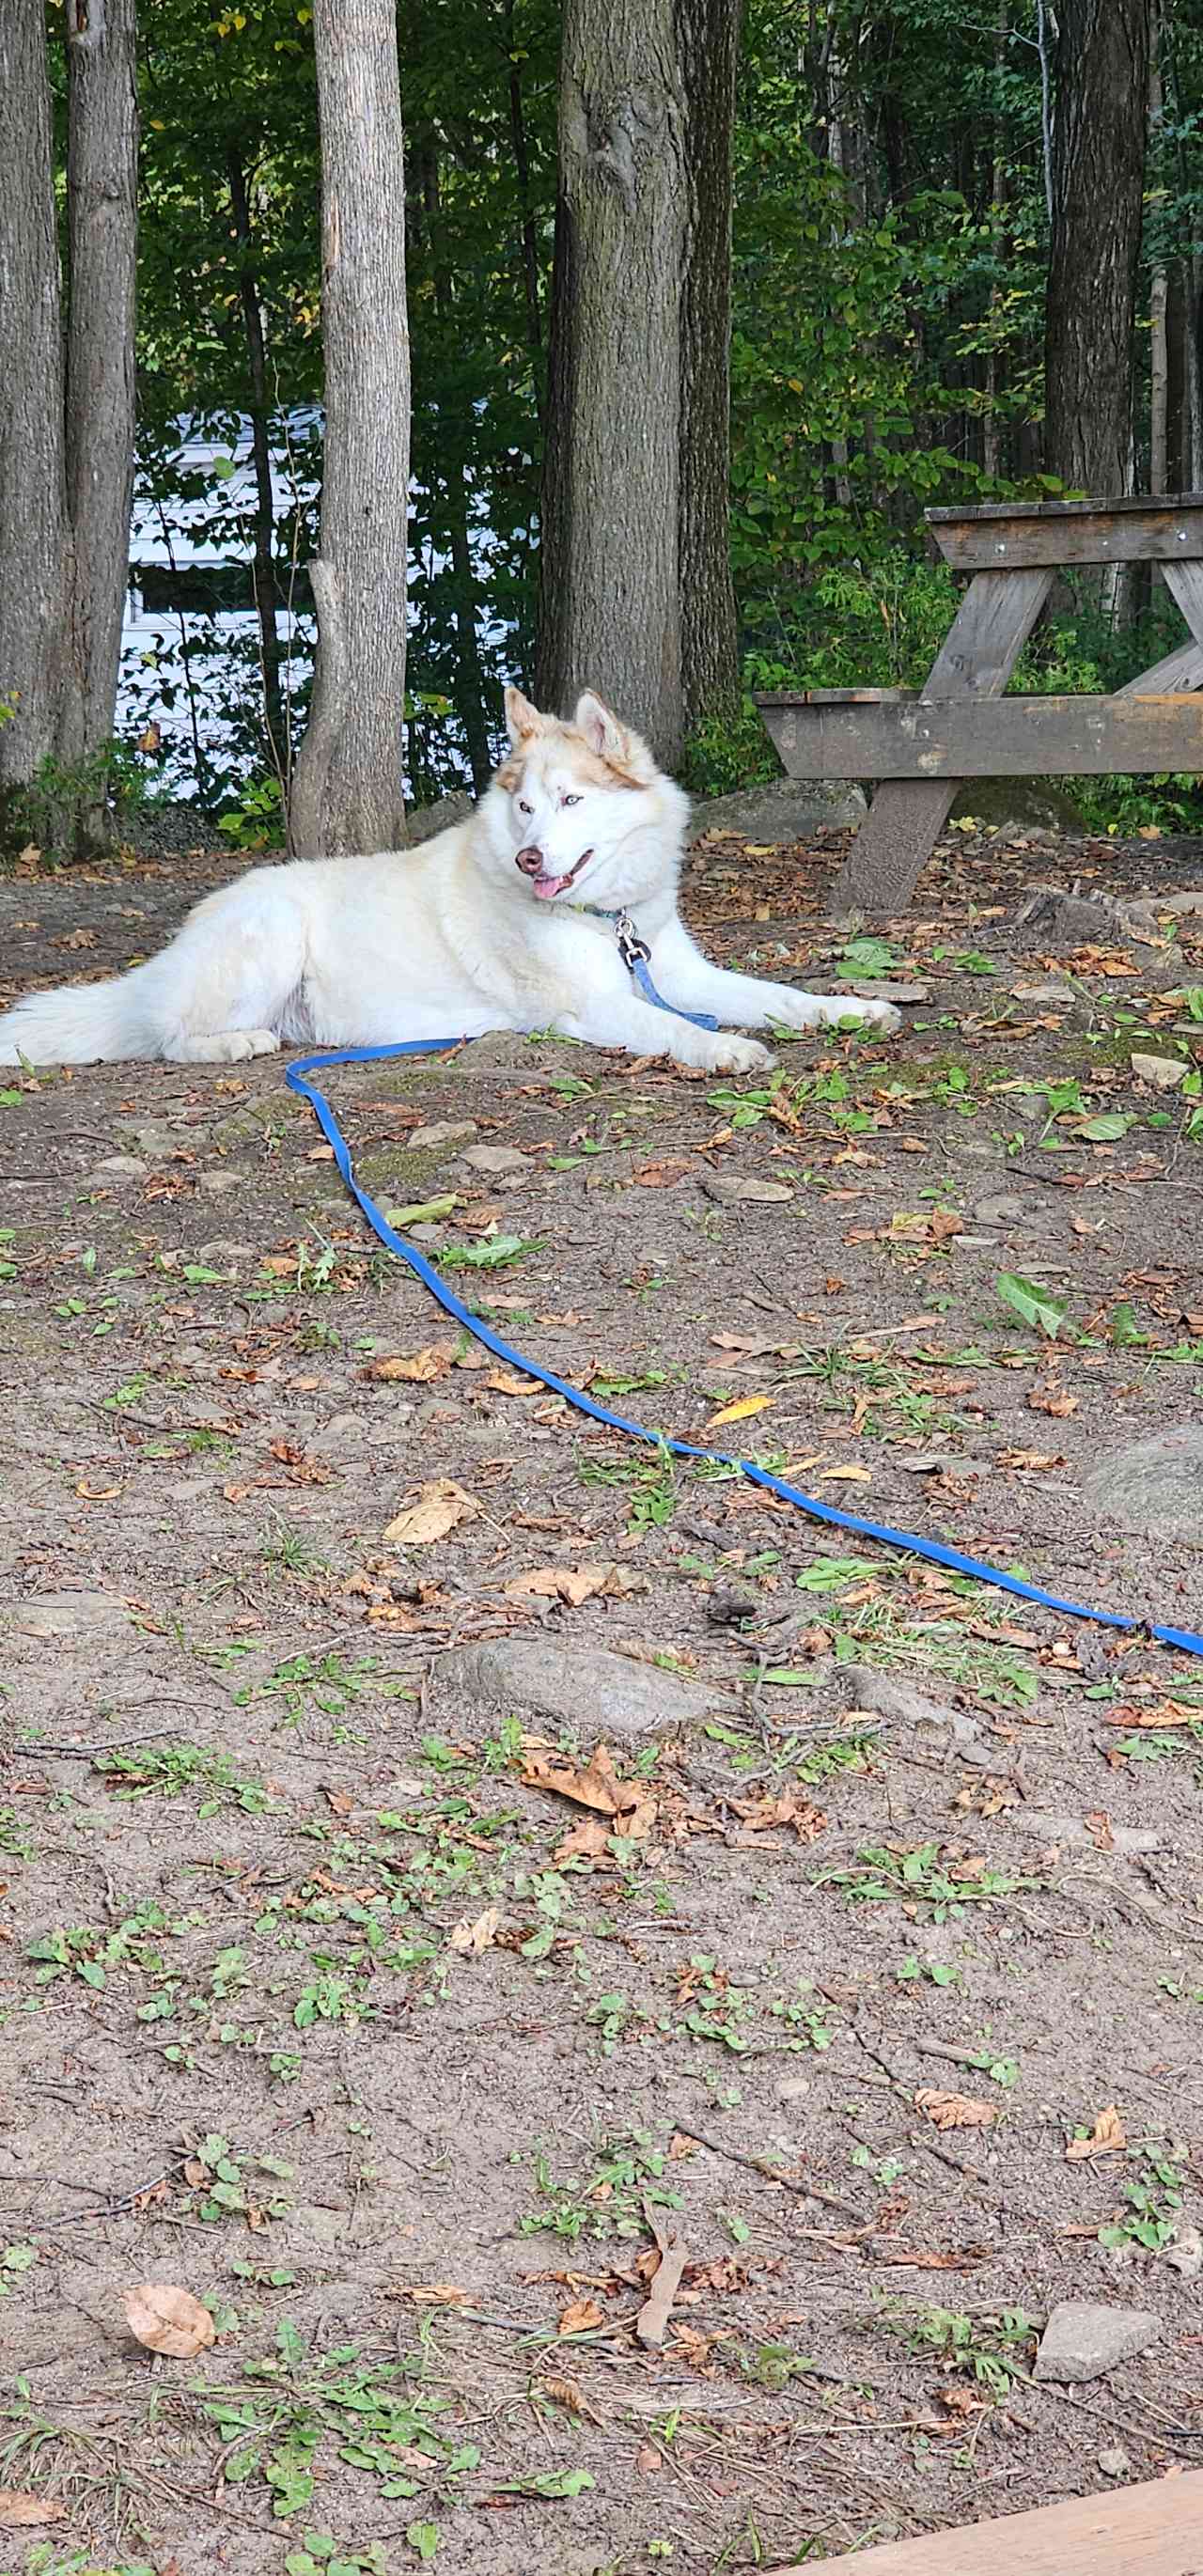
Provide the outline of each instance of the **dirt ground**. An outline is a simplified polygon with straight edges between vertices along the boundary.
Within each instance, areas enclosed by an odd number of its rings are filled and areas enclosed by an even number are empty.
[[[0,2197],[0,2575],[393,2576],[428,2561],[459,2576],[693,2576],[783,2564],[1196,2464],[1203,2455],[1203,1835],[1203,1662],[970,1585],[594,1426],[469,1342],[369,1235],[277,1061],[242,1068],[116,1067],[0,1080],[4,1518],[0,1537]],[[994,839],[954,834],[875,968],[924,989],[897,1038],[793,1040],[779,1082],[690,1076],[548,1040],[488,1039],[446,1060],[338,1071],[328,1083],[368,1187],[410,1218],[452,1282],[520,1349],[652,1427],[784,1465],[820,1501],[949,1541],[1076,1599],[1181,1626],[1203,1625],[1203,1469],[1188,1442],[1203,1383],[1200,1209],[1203,933],[1053,947],[1015,922],[1035,879],[1160,891],[1203,883],[1203,845]],[[4,992],[130,963],[235,862],[196,854],[0,884]],[[691,859],[687,909],[717,955],[827,986],[845,955],[819,908],[842,838],[784,853],[713,842]],[[1061,2299],[1156,2313],[1161,2339],[1086,2385],[1035,2380],[1036,2338]],[[179,2356],[137,2342],[121,2294],[147,2281],[186,2291]],[[1187,1066],[1186,1083],[1133,1070],[1133,1052]]]

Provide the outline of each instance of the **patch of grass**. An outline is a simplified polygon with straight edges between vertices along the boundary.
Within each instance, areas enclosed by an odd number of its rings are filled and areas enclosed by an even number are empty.
[[[397,2358],[393,2353],[369,2354],[353,2343],[314,2352],[294,2324],[286,2320],[277,2327],[275,2353],[246,2365],[239,2383],[216,2389],[200,2382],[196,2393],[222,2441],[221,2475],[227,2484],[264,2483],[270,2492],[273,2518],[284,2521],[311,2509],[323,2452],[371,2478],[380,2501],[416,2498],[429,2482],[441,2491],[481,2461],[475,2443],[455,2443],[438,2423],[451,2402],[431,2381],[426,2352]]]
[[[909,2351],[918,2358],[935,2360],[943,2373],[968,2378],[997,2401],[1007,2398],[1014,2385],[1028,2382],[1037,2339],[1036,2327],[1023,2310],[1009,2309],[993,2314],[973,2316],[932,2305],[913,2312],[886,2312],[885,2324],[905,2337]]]
[[[520,2234],[549,2232],[574,2244],[580,2239],[636,2238],[647,2233],[646,2207],[680,2209],[681,2197],[666,2180],[667,2158],[648,2132],[634,2131],[601,2144],[587,2173],[563,2178],[554,2176],[548,2154],[542,2152],[535,2158],[534,2175],[540,2206],[518,2220]]]
[[[858,1853],[854,1867],[821,1871],[814,1884],[836,1886],[854,1903],[904,1902],[929,1912],[936,1923],[958,1917],[974,1905],[997,1901],[1018,1893],[1039,1891],[1044,1882],[1034,1877],[989,1870],[976,1862],[941,1864],[940,1846],[931,1843],[909,1850],[896,1846],[867,1846]]]
[[[1172,2241],[1179,2220],[1186,2180],[1185,2170],[1173,2155],[1145,2142],[1131,2150],[1138,2170],[1120,2186],[1121,2213],[1098,2230],[1098,2241],[1109,2248],[1134,2245],[1157,2252]]]
[[[151,1795],[198,1799],[198,1814],[205,1819],[230,1806],[250,1815],[268,1813],[272,1803],[264,1786],[241,1777],[228,1756],[183,1743],[116,1750],[93,1757],[92,1766],[122,1799],[134,1799]]]
[[[235,1705],[245,1706],[265,1698],[277,1698],[282,1702],[284,1724],[295,1727],[311,1707],[328,1716],[340,1718],[366,1697],[411,1698],[415,1695],[409,1683],[383,1670],[379,1658],[366,1656],[349,1663],[335,1650],[317,1659],[304,1652],[281,1663],[261,1682],[244,1684],[235,1694]]]

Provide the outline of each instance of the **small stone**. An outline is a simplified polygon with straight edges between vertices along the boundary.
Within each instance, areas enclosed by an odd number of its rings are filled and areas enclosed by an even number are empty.
[[[1172,2241],[1165,2249],[1164,2260],[1185,2279],[1193,2280],[1203,2268],[1203,2236],[1195,2225],[1180,2222],[1175,2228]]]
[[[198,1188],[202,1193],[212,1196],[219,1196],[242,1186],[247,1176],[243,1172],[225,1167],[202,1171],[198,1176]]]
[[[1151,2311],[1114,2307],[1092,2302],[1062,2301],[1052,2309],[1038,2348],[1033,2375],[1036,2381],[1073,2385],[1095,2380],[1158,2342],[1163,2331],[1161,2318]]]
[[[914,1006],[930,1003],[933,997],[933,986],[922,982],[891,982],[887,980],[863,979],[845,981],[842,977],[839,986],[858,998],[884,1000],[896,1007]]]
[[[975,1220],[987,1226],[1020,1223],[1028,1218],[1033,1202],[1015,1193],[995,1193],[989,1194],[974,1202],[972,1212]]]
[[[1190,1067],[1183,1057],[1170,1058],[1157,1054],[1133,1053],[1130,1060],[1133,1073],[1141,1080],[1160,1090],[1171,1090],[1181,1086]]]
[[[699,1176],[701,1187],[707,1197],[720,1204],[734,1204],[744,1202],[779,1204],[792,1200],[794,1192],[787,1184],[751,1175],[740,1177],[704,1171]]]
[[[97,1165],[91,1179],[96,1182],[122,1178],[140,1179],[146,1176],[150,1167],[146,1161],[136,1156],[117,1154],[106,1158]]]
[[[1131,2475],[1132,2464],[1128,2454],[1121,2446],[1115,2445],[1101,2451],[1098,2455],[1098,2467],[1105,2476],[1115,2479],[1125,2478]]]
[[[479,1130],[474,1119],[441,1121],[422,1126],[413,1131],[408,1140],[407,1150],[421,1152],[461,1143],[476,1136]]]
[[[694,803],[690,831],[691,845],[707,833],[742,838],[764,848],[786,846],[810,837],[816,827],[855,824],[864,819],[868,803],[861,788],[848,782],[795,780],[783,777],[756,787]]]
[[[460,1707],[465,1701],[510,1714],[521,1712],[560,1722],[590,1739],[607,1731],[636,1736],[697,1724],[728,1706],[724,1692],[603,1649],[563,1648],[553,1637],[500,1639],[456,1650],[439,1659],[435,1682],[438,1693]]]
[[[525,1174],[534,1168],[531,1158],[514,1147],[472,1146],[460,1158],[476,1171],[494,1176]]]
[[[80,1632],[125,1631],[129,1623],[129,1613],[124,1602],[108,1594],[82,1591],[45,1593],[7,1607],[7,1620],[20,1634],[35,1638],[69,1637]]]
[[[1133,1529],[1150,1532],[1176,1528],[1195,1536],[1203,1524],[1203,1428],[1183,1422],[1166,1432],[1124,1444],[1104,1455],[1083,1477],[1083,1490],[1090,1501]]]

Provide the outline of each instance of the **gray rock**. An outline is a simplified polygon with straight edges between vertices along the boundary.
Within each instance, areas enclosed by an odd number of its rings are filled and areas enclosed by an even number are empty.
[[[203,1171],[198,1175],[198,1188],[204,1194],[216,1197],[241,1187],[247,1176],[241,1171],[225,1167]]]
[[[465,1142],[475,1137],[478,1131],[476,1122],[472,1119],[439,1121],[419,1127],[409,1137],[406,1150],[420,1152]]]
[[[139,1157],[119,1154],[105,1158],[97,1165],[90,1179],[94,1182],[99,1183],[121,1178],[138,1179],[145,1177],[149,1169],[148,1163]]]
[[[723,1692],[606,1650],[561,1646],[553,1637],[498,1639],[454,1651],[439,1660],[431,1680],[440,1698],[551,1719],[591,1736],[608,1732],[637,1736],[697,1724],[726,1705]]]
[[[1154,2312],[1108,2306],[1091,2302],[1063,2301],[1052,2309],[1039,2346],[1033,2372],[1035,2380],[1070,2385],[1093,2381],[1156,2343],[1162,2335],[1162,2321]]]
[[[1196,2226],[1179,2221],[1175,2227],[1172,2241],[1165,2251],[1164,2260],[1185,2279],[1194,2280],[1203,2268],[1203,2236]]]
[[[951,822],[972,818],[998,836],[1060,830],[1079,837],[1086,829],[1082,814],[1067,795],[1048,781],[1016,777],[973,780],[959,791],[950,816]]]
[[[1007,1818],[1012,1829],[1044,1843],[1085,1847],[1095,1841],[1090,1829],[1082,1818],[1066,1813],[1026,1807],[1014,1810]],[[1153,1830],[1114,1825],[1110,1828],[1112,1848],[1118,1853],[1137,1856],[1155,1852],[1161,1847],[1162,1837]]]
[[[1203,1539],[1203,1428],[1184,1422],[1170,1431],[1123,1444],[1107,1453],[1085,1474],[1084,1491],[1091,1503],[1131,1528],[1140,1531],[1176,1530]]]
[[[69,1637],[80,1633],[109,1634],[127,1631],[130,1615],[124,1602],[104,1593],[80,1591],[40,1594],[22,1602],[5,1605],[0,1609],[0,1619],[19,1634],[38,1639]]]
[[[1098,2465],[1103,2474],[1114,2479],[1126,2478],[1132,2474],[1132,2463],[1130,2457],[1120,2445],[1104,2448],[1098,2455]]]
[[[532,1159],[514,1147],[478,1145],[470,1147],[460,1159],[478,1172],[493,1177],[511,1176],[527,1173],[533,1169]]]
[[[1028,1218],[1032,1205],[1031,1201],[1015,1194],[995,1193],[986,1196],[975,1202],[972,1210],[975,1220],[986,1225],[1012,1224],[1021,1222]]]
[[[692,808],[691,841],[711,832],[745,838],[766,847],[786,846],[812,834],[816,828],[859,824],[868,810],[863,790],[844,781],[801,781],[782,778],[734,794],[698,801]]]
[[[473,810],[474,800],[466,791],[453,791],[432,804],[412,810],[406,817],[407,842],[409,846],[418,845],[465,821]]]

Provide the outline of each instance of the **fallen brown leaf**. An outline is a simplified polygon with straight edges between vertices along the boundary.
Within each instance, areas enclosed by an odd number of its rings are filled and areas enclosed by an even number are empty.
[[[538,1750],[527,1755],[520,1777],[526,1785],[550,1791],[613,1821],[612,1829],[630,1838],[641,1839],[650,1832],[657,1814],[657,1801],[644,1782],[619,1780],[606,1745],[599,1744],[584,1770]]]
[[[480,1955],[495,1944],[500,1920],[498,1909],[490,1905],[475,1921],[464,1920],[455,1926],[449,1937],[449,1947],[455,1952],[466,1955]]]
[[[1067,2161],[1081,2161],[1105,2154],[1125,2151],[1127,2144],[1126,2134],[1116,2105],[1108,2105],[1097,2114],[1092,2131],[1088,2137],[1071,2140],[1065,2150]]]
[[[27,2490],[0,2487],[0,2528],[30,2528],[55,2522],[64,2518],[65,2507],[53,2499]]]
[[[447,1340],[428,1345],[409,1355],[387,1355],[372,1361],[363,1373],[369,1379],[387,1382],[397,1381],[429,1383],[449,1373],[457,1346],[453,1341]]]
[[[344,1791],[324,1785],[323,1793],[332,1812],[341,1818],[350,1817],[354,1812],[354,1799]]]
[[[662,2345],[676,2294],[689,2258],[685,2246],[673,2232],[657,2227],[656,2234],[660,2258],[648,2295],[635,2319],[635,2334],[640,2343],[651,2349]]]
[[[796,1790],[787,1790],[776,1796],[765,1795],[753,1800],[731,1800],[731,1805],[744,1821],[743,1839],[786,1827],[792,1828],[800,1841],[810,1841],[827,1827],[827,1814]]]
[[[548,1566],[534,1569],[510,1578],[503,1587],[506,1596],[512,1599],[542,1598],[557,1599],[576,1607],[606,1590],[616,1570],[609,1563],[576,1567]]]
[[[120,2298],[127,2322],[136,2340],[146,2349],[175,2358],[191,2358],[213,2343],[215,2330],[210,2312],[186,2290],[176,2285],[144,2283],[123,2291]]]
[[[525,1374],[499,1369],[491,1369],[484,1378],[486,1388],[514,1397],[523,1398],[542,1395],[543,1390],[539,1381]]]
[[[579,2299],[571,2302],[561,2313],[557,2322],[557,2334],[563,2336],[596,2330],[605,2323],[603,2310],[594,2299]]]
[[[476,1516],[479,1508],[472,1496],[450,1478],[437,1478],[423,1484],[416,1495],[407,1501],[385,1528],[383,1538],[386,1543],[401,1545],[429,1544],[447,1535],[464,1520]]]
[[[568,1860],[579,1859],[592,1862],[610,1858],[608,1828],[598,1818],[587,1817],[580,1820],[557,1845],[552,1856],[554,1866],[558,1868]]]
[[[393,2285],[387,2295],[417,2305],[446,2306],[453,2307],[467,2304],[469,2299],[468,2291],[460,2286],[443,2283]]]
[[[916,2107],[941,2131],[968,2128],[987,2128],[995,2123],[999,2113],[993,2104],[936,2088],[921,2088],[914,2097]]]

